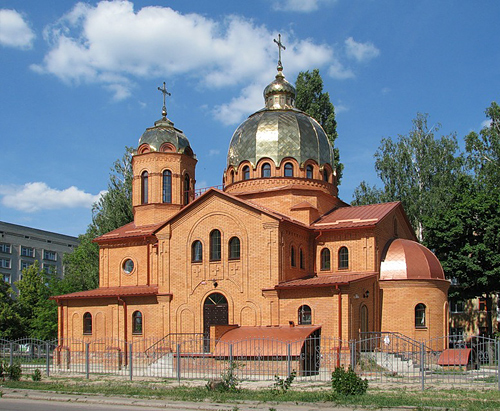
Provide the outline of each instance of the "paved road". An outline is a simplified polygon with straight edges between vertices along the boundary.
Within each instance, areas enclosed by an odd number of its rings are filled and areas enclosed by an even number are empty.
[[[87,411],[91,410],[96,411],[112,411],[116,410],[125,411],[137,411],[143,407],[133,406],[85,403],[63,402],[40,400],[20,399],[0,398],[0,410],[5,411]],[[146,407],[147,411],[165,411],[166,408]],[[169,410],[176,411],[180,408],[169,408]]]

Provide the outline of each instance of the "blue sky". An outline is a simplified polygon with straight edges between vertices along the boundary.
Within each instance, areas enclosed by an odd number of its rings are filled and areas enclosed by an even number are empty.
[[[479,131],[485,120],[484,111],[492,101],[500,101],[500,2],[493,0],[476,1],[426,0],[418,1],[376,0],[134,1],[92,2],[23,0],[0,0],[0,133],[2,144],[0,167],[0,220],[71,235],[83,233],[91,219],[91,205],[107,185],[110,167],[124,152],[125,146],[136,146],[142,132],[161,116],[162,96],[157,90],[164,80],[172,95],[167,102],[168,117],[187,135],[198,158],[197,188],[221,184],[228,146],[234,129],[250,114],[263,107],[262,89],[274,78],[278,50],[273,41],[280,32],[286,48],[282,57],[286,78],[293,83],[299,71],[319,68],[336,110],[339,136],[337,142],[345,168],[339,196],[350,203],[354,189],[362,179],[377,184],[373,156],[382,138],[407,133],[417,112],[430,113],[430,125],[441,123],[440,134],[456,133],[459,140],[472,130]]]

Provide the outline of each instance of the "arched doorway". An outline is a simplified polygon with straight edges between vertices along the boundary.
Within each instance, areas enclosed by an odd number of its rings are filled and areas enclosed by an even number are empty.
[[[208,352],[210,348],[210,325],[228,325],[228,305],[226,297],[220,293],[211,293],[205,300],[203,310],[203,330],[205,342],[204,347],[205,352]]]

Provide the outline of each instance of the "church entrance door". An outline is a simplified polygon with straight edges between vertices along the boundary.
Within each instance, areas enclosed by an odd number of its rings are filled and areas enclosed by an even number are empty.
[[[221,293],[211,293],[206,299],[204,303],[203,321],[204,345],[204,352],[210,352],[210,325],[228,325],[228,306],[227,299]]]

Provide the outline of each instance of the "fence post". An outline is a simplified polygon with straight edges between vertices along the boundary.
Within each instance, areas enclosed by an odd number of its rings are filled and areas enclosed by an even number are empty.
[[[351,369],[354,370],[356,362],[356,342],[351,340],[349,343],[350,345],[350,350],[351,354],[350,363]]]
[[[425,347],[423,341],[420,346],[420,362],[421,382],[421,388],[423,392],[425,389]]]
[[[177,344],[176,349],[176,354],[177,360],[176,367],[177,377],[178,383],[180,383],[181,377],[181,366],[180,361],[181,363],[180,354],[180,344]]]
[[[132,342],[130,342],[129,345],[129,369],[130,381],[132,381],[133,377],[133,351]]]
[[[289,342],[287,345],[287,376],[289,377],[291,374],[291,345]]]
[[[13,344],[11,341],[9,345],[10,347],[10,352],[9,361],[9,365],[12,366],[13,364]]]
[[[85,348],[86,366],[86,378],[89,379],[90,369],[90,362],[89,347],[90,343],[86,342],[88,343],[85,343]]]
[[[229,369],[232,370],[233,370],[233,346],[232,342],[229,346]]]
[[[500,390],[500,339],[497,338],[496,340],[497,346],[497,371],[498,387],[499,392]]]
[[[46,344],[46,373],[47,377],[49,377],[50,371],[50,345],[47,341]]]

